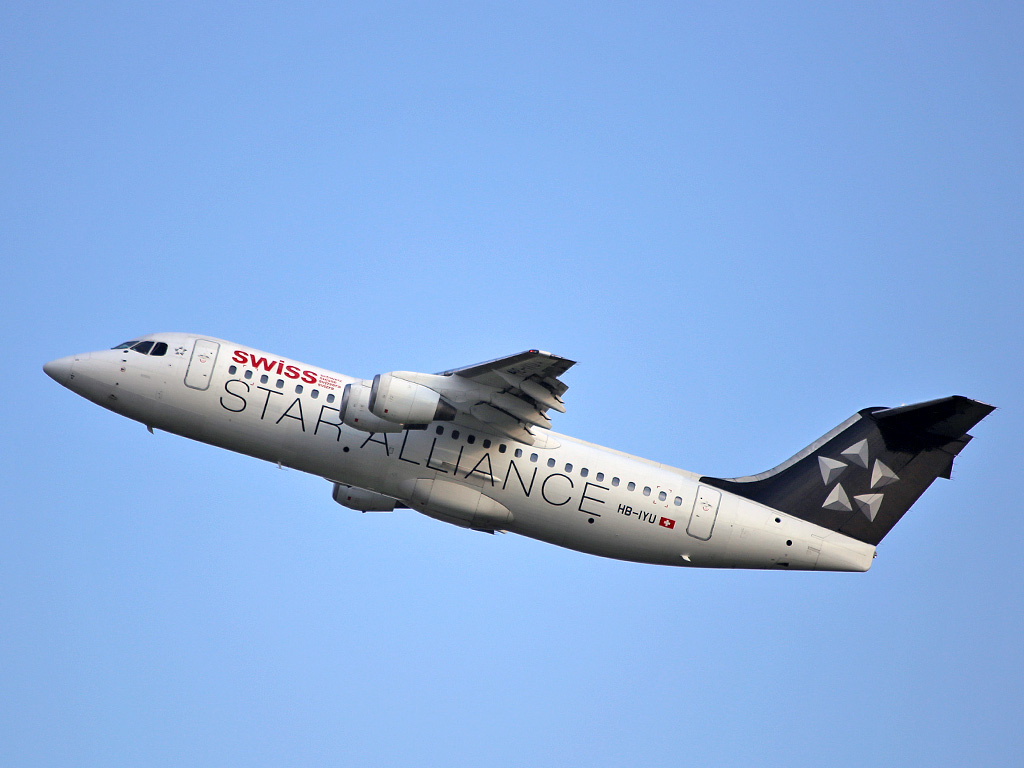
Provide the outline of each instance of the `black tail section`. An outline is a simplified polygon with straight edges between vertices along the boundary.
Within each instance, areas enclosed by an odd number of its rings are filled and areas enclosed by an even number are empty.
[[[854,416],[778,467],[756,476],[731,479],[703,477],[701,481],[876,546],[937,477],[949,478],[954,459],[972,438],[966,432],[995,409],[991,406],[957,395],[927,402],[895,408],[868,408]]]

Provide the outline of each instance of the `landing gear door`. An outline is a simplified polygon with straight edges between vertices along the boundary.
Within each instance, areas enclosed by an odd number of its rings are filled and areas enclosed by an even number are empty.
[[[686,532],[693,537],[705,541],[710,539],[718,511],[721,498],[721,494],[718,490],[700,484]]]
[[[209,388],[219,348],[219,343],[202,339],[197,339],[194,346],[184,382],[188,387],[199,390],[205,390]]]

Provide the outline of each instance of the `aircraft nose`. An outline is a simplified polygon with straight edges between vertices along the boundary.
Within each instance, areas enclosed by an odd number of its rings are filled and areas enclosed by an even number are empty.
[[[73,365],[75,361],[75,356],[69,356],[47,362],[43,367],[45,373],[60,384],[66,386],[70,380]]]

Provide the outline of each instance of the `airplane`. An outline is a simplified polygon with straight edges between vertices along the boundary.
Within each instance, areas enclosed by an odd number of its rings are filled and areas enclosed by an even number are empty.
[[[778,466],[754,476],[728,478],[705,476],[552,432],[548,412],[565,412],[563,376],[575,362],[537,349],[437,374],[394,371],[360,379],[209,336],[161,332],[138,337],[107,350],[68,356],[44,364],[44,372],[64,387],[101,406],[145,425],[325,478],[332,483],[334,501],[361,512],[388,512],[405,507],[453,525],[484,532],[512,532],[573,550],[638,563],[696,567],[865,572],[871,567],[879,543],[937,477],[950,478],[954,459],[972,438],[966,433],[995,408],[958,395],[910,405],[863,409]]]

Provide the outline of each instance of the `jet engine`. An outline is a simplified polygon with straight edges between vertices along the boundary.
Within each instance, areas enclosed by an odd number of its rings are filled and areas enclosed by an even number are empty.
[[[362,512],[389,512],[393,511],[397,503],[396,499],[380,494],[351,486],[335,483],[333,493],[334,500],[343,506]]]
[[[485,531],[507,530],[514,520],[510,510],[502,504],[483,494],[480,490],[454,482],[430,478],[409,479],[400,484],[399,489],[408,506],[427,516],[462,527]]]
[[[370,411],[380,419],[401,424],[428,424],[436,420],[449,421],[455,419],[456,409],[435,391],[423,385],[401,378],[393,373],[385,373],[374,377],[369,400]]]
[[[371,384],[363,379],[344,386],[340,410],[343,423],[357,430],[373,433],[390,433],[401,432],[403,428],[402,424],[379,418],[372,413],[369,406],[371,394]]]

